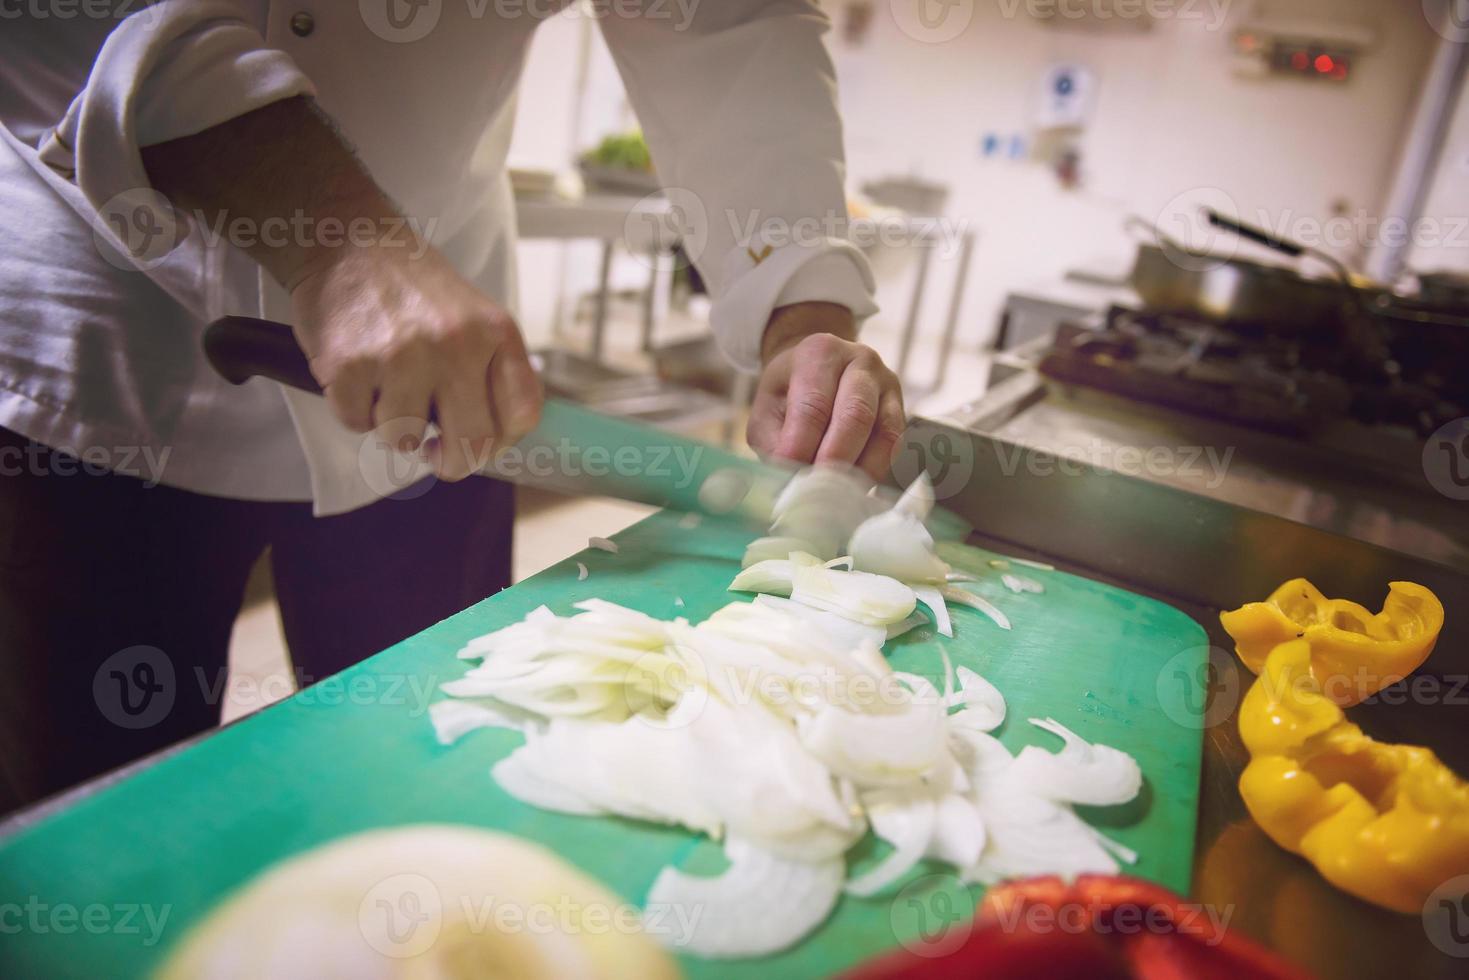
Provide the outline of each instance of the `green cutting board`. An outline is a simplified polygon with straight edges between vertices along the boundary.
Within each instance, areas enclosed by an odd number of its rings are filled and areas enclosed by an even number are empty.
[[[267,865],[357,830],[420,822],[459,822],[507,831],[541,843],[639,904],[664,865],[708,866],[718,847],[679,829],[542,812],[507,798],[487,774],[491,764],[521,741],[518,733],[477,731],[450,748],[436,744],[425,709],[437,685],[465,672],[455,653],[467,640],[519,619],[543,602],[564,615],[578,598],[599,596],[661,617],[700,620],[735,597],[726,591],[749,533],[710,521],[693,531],[680,527],[676,515],[660,512],[617,536],[621,552],[584,551],[315,687],[243,721],[0,844],[0,912],[11,902],[35,910],[15,933],[16,914],[0,921],[0,976],[113,976],[145,975],[210,907]],[[1188,616],[1155,601],[1064,573],[1015,568],[1045,585],[1045,594],[1010,594],[987,563],[991,553],[949,544],[944,557],[982,579],[971,587],[1004,609],[1015,627],[1007,633],[973,610],[956,608],[952,640],[923,627],[888,645],[894,666],[941,680],[941,650],[992,680],[1008,699],[1009,717],[998,734],[1008,747],[1059,744],[1025,720],[1051,716],[1090,739],[1117,746],[1136,756],[1146,778],[1140,798],[1126,807],[1086,811],[1087,818],[1142,855],[1132,872],[1180,891],[1188,889],[1194,840],[1202,729],[1198,715],[1206,635]],[[773,959],[729,963],[682,959],[691,977],[812,977],[830,974],[938,927],[962,928],[977,891],[962,888],[939,866],[923,866],[895,893],[869,899],[843,898],[830,921],[800,945]],[[857,869],[881,857],[883,846],[868,841],[853,854]],[[155,942],[143,912],[166,916]],[[577,581],[576,559],[591,569],[586,581]]]

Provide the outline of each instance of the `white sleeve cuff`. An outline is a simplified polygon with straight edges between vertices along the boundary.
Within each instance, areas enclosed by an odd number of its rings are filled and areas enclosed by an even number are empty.
[[[864,255],[852,242],[830,237],[816,244],[792,244],[770,249],[760,258],[750,248],[736,247],[727,254],[722,269],[726,290],[712,302],[711,322],[720,351],[740,370],[753,373],[759,371],[761,342],[771,314],[778,307],[799,302],[824,301],[848,307],[859,323],[876,312],[873,275]]]
[[[39,156],[51,168],[74,179],[87,200],[102,214],[119,195],[136,196],[150,187],[139,148],[190,135],[285,98],[313,94],[311,83],[285,52],[267,48],[264,40],[229,0],[167,0],[125,18],[108,37],[93,66],[87,85],[73,102],[57,127],[40,143]]]

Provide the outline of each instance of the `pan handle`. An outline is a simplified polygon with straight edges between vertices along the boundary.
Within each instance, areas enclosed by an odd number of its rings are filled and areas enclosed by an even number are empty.
[[[204,330],[203,347],[209,363],[224,378],[232,384],[241,384],[256,376],[265,377],[309,393],[322,394],[322,388],[310,370],[309,361],[299,345],[290,326],[275,321],[243,316],[227,316],[211,322]]]
[[[1206,219],[1212,226],[1225,230],[1293,258],[1309,255],[1330,268],[1342,286],[1356,295],[1357,291],[1352,282],[1351,273],[1342,262],[1324,251],[1276,235],[1264,229],[1227,217],[1212,209],[1206,207],[1203,212]]]
[[[1264,229],[1229,218],[1210,208],[1204,208],[1204,214],[1208,222],[1213,226],[1230,232],[1293,258],[1301,257],[1307,250],[1306,246],[1275,235]]]

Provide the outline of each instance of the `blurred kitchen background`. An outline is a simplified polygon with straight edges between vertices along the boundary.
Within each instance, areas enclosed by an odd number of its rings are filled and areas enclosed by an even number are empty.
[[[845,128],[852,216],[881,231],[870,250],[882,308],[863,334],[904,377],[910,412],[1109,466],[1121,448],[1167,452],[1134,472],[1451,565],[1469,564],[1462,500],[1469,497],[1469,99],[1464,96],[1469,4],[1461,0],[824,0]],[[710,343],[706,299],[666,230],[666,211],[617,72],[587,8],[575,7],[541,25],[525,69],[511,153],[521,235],[519,319],[554,394],[740,445],[749,383],[726,371]],[[517,578],[638,517],[637,507],[525,496],[517,534]],[[276,670],[274,610],[259,603],[240,622],[244,672]]]

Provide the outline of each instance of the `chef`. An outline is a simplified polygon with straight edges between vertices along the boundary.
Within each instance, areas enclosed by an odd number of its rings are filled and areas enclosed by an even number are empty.
[[[504,172],[521,68],[536,25],[566,5],[542,0],[366,0],[343,2],[33,0],[0,6],[0,669],[0,811],[9,810],[217,723],[228,641],[248,571],[268,546],[284,625],[300,683],[315,682],[509,584],[512,501],[507,485],[463,476],[536,426],[543,397],[514,317],[514,215]],[[576,10],[597,19],[643,125],[661,181],[680,202],[686,244],[713,296],[711,320],[720,347],[737,368],[760,375],[747,437],[762,454],[886,469],[904,419],[898,380],[856,336],[856,325],[873,311],[871,272],[849,242],[808,233],[845,218],[841,134],[821,14],[812,0],[604,0]],[[289,320],[327,397],[296,394],[262,379],[231,388],[200,357],[201,324],[228,312]],[[385,485],[381,468],[407,455],[424,479]]]

